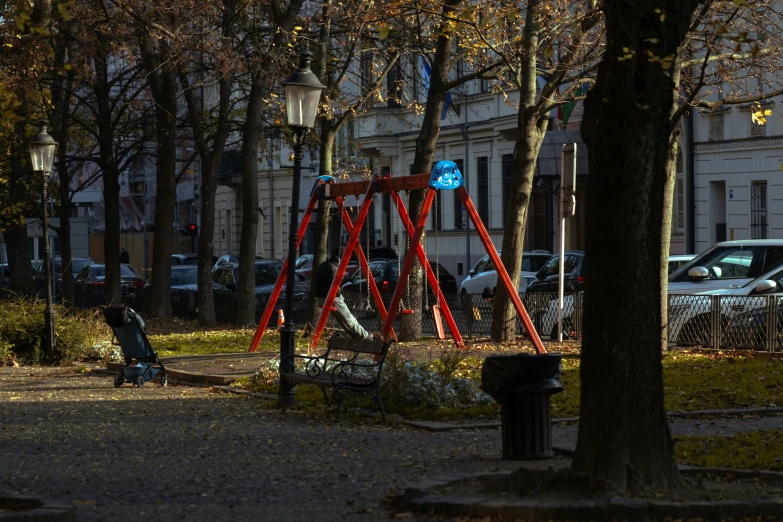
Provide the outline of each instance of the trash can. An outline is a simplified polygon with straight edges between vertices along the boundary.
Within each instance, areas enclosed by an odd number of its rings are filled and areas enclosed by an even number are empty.
[[[503,458],[507,460],[529,460],[552,458],[551,412],[551,395],[563,391],[562,385],[559,380],[561,373],[561,354],[517,354],[515,355],[494,355],[486,358],[482,367],[482,389],[490,395],[501,405]]]

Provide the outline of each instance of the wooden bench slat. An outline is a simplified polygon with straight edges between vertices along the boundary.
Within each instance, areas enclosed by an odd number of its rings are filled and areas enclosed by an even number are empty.
[[[331,337],[328,344],[329,349],[350,351],[375,355],[383,353],[384,349],[386,345],[382,342],[371,339],[354,339],[342,337]]]

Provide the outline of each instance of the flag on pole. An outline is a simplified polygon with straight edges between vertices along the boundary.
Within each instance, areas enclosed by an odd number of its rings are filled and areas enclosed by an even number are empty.
[[[452,104],[452,100],[451,95],[450,93],[447,93],[444,100],[443,107],[442,105],[441,118],[439,119],[443,120],[446,118],[449,108]]]
[[[431,67],[428,61],[424,56],[420,55],[421,74],[422,78],[423,86],[426,94],[429,90],[430,86],[431,72]]]

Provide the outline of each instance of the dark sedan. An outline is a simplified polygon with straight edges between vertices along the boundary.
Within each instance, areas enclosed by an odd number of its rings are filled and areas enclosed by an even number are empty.
[[[399,279],[399,270],[398,261],[394,260],[377,260],[369,262],[369,267],[378,288],[381,293],[394,293]],[[443,266],[430,261],[430,266],[435,274],[439,277],[439,283],[442,293],[446,295],[457,293],[457,285],[454,276],[447,271]],[[364,293],[368,292],[367,277],[361,270],[357,270],[353,275],[349,281],[342,286],[343,292]],[[428,294],[433,294],[431,286],[427,283]]]
[[[564,292],[567,293],[579,292],[583,290],[584,276],[584,253],[580,251],[566,251],[564,262]],[[552,256],[536,275],[536,279],[526,288],[528,293],[540,292],[555,293],[559,292],[559,255]]]
[[[101,264],[85,265],[74,280],[74,303],[83,308],[105,304],[105,265]],[[120,274],[121,294],[123,302],[127,302],[130,296],[135,294],[136,290],[144,286],[144,280],[138,276],[133,268],[126,264],[120,264]]]
[[[783,300],[779,299],[776,307],[777,313],[777,321],[772,346],[768,343],[768,332],[767,323],[769,311],[766,307],[760,307],[743,312],[733,317],[724,330],[722,338],[722,344],[730,348],[747,348],[751,349],[779,351],[783,342]]]
[[[215,270],[213,276],[214,303],[217,319],[224,321],[231,321],[235,316],[238,296],[239,266],[234,263],[224,263]],[[260,320],[268,302],[283,265],[283,261],[272,259],[255,262],[255,317],[256,321]],[[302,276],[297,275],[294,297],[294,314],[304,313],[307,306],[307,296],[309,289],[309,283],[303,280]],[[274,306],[283,309],[285,301],[285,287]],[[273,313],[270,319],[270,323],[276,321],[276,315]]]
[[[197,281],[198,267],[195,265],[180,265],[171,267],[170,291],[171,295],[171,307],[173,316],[191,317],[195,316],[198,304],[197,295],[198,286]],[[130,305],[139,310],[148,310],[152,279],[151,275],[147,281],[142,290],[136,293]]]

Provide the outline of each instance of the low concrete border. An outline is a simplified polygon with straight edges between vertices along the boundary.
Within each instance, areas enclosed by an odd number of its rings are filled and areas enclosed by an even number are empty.
[[[0,522],[76,522],[76,507],[68,503],[45,500],[36,497],[0,495]]]
[[[742,500],[700,501],[668,501],[638,498],[615,497],[565,501],[493,499],[478,494],[474,496],[455,496],[439,494],[437,490],[467,479],[509,475],[514,471],[504,470],[499,472],[464,474],[438,477],[406,486],[401,489],[396,498],[396,508],[401,511],[410,511],[450,517],[501,517],[539,521],[556,520],[595,521],[599,520],[640,521],[655,519],[675,519],[700,518],[704,520],[720,520],[728,518],[755,517],[783,519],[783,498]],[[713,468],[683,467],[682,471],[689,473],[709,473],[728,472],[751,477],[783,477],[783,473]]]

